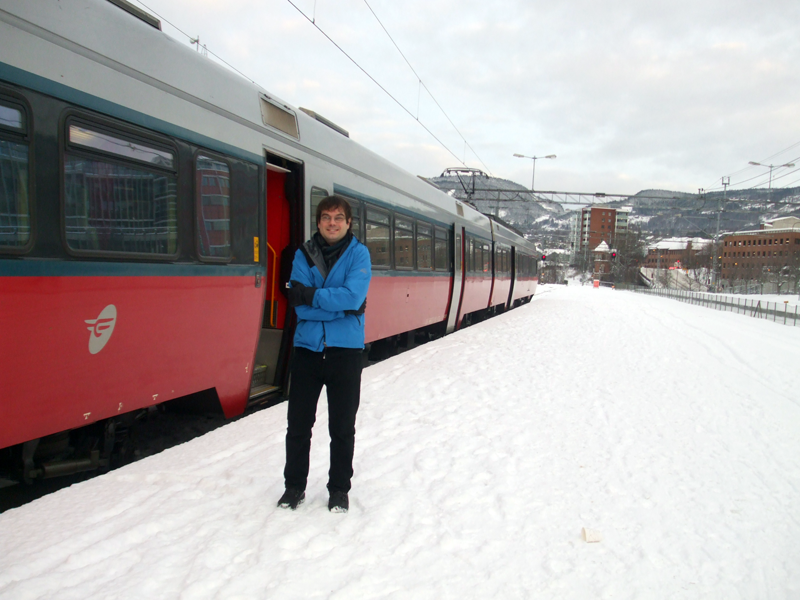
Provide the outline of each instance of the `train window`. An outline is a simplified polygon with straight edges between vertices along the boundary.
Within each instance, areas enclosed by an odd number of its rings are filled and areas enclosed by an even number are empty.
[[[299,135],[296,115],[285,107],[262,95],[260,99],[262,119],[265,124],[285,133],[296,139],[299,139]]]
[[[351,206],[352,216],[351,231],[355,238],[362,242],[363,236],[361,232],[361,202],[348,198],[347,200]]]
[[[366,207],[366,213],[365,234],[366,244],[368,248],[373,267],[389,267],[391,264],[390,249],[390,237],[389,214],[371,207]]]
[[[126,253],[173,256],[177,253],[177,178],[172,168],[175,163],[174,153],[136,141],[125,139],[122,134],[111,134],[86,126],[69,124],[63,174],[65,238],[70,249],[77,252],[96,253]]]
[[[399,269],[412,269],[414,264],[413,255],[413,225],[411,221],[397,216],[394,221],[394,245],[395,267]]]
[[[26,114],[22,108],[8,104],[0,104],[0,248],[19,253],[31,240],[31,218],[29,192],[29,147],[24,138],[27,127]],[[5,135],[6,130],[11,130]]]
[[[461,233],[455,233],[455,245],[454,243],[455,250],[453,259],[454,263],[454,272],[459,274],[462,270],[462,237]],[[438,268],[438,251],[435,257],[437,262],[437,270]],[[437,229],[437,236],[438,234],[438,227]]]
[[[174,156],[172,152],[156,149],[109,134],[73,124],[69,126],[69,143],[113,154],[126,159],[132,159],[146,163],[170,169],[174,169]]]
[[[417,235],[416,239],[417,259],[417,268],[420,270],[430,270],[433,268],[432,255],[432,228],[429,224],[421,222],[417,222]]]
[[[435,268],[436,270],[445,271],[449,270],[450,261],[449,260],[449,233],[442,228],[436,227],[435,230],[435,246],[434,250]]]
[[[6,105],[0,104],[0,126],[21,132],[25,131],[26,125],[25,114],[21,109]]]
[[[216,259],[231,259],[230,222],[230,168],[227,163],[217,158],[201,154],[196,157],[195,180],[197,221],[198,249],[200,257]]]
[[[310,237],[318,230],[316,216],[317,207],[324,198],[328,196],[328,192],[327,191],[317,187],[311,187],[311,199],[309,215],[310,231]]]

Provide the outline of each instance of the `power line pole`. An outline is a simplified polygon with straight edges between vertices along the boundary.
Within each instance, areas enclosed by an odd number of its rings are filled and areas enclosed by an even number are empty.
[[[730,177],[726,176],[721,179],[724,191],[723,198],[718,204],[718,210],[715,236],[714,241],[713,268],[715,291],[718,287],[721,273],[718,268],[718,260],[720,252],[719,243],[719,239],[720,219],[723,206],[726,200],[727,187],[730,183]]]

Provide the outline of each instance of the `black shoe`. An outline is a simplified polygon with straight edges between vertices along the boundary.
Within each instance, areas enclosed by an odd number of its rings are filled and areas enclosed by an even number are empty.
[[[305,498],[305,494],[304,490],[293,488],[287,488],[276,505],[281,508],[288,508],[295,511],[299,505],[302,504]]]
[[[329,512],[340,513],[344,513],[348,512],[349,504],[348,494],[346,492],[338,491],[333,491],[330,495],[328,505]]]

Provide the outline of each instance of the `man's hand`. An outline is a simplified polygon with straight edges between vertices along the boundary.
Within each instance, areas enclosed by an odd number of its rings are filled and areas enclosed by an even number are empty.
[[[288,300],[291,307],[296,307],[302,305],[313,306],[313,299],[317,288],[313,287],[305,287],[302,283],[292,280],[290,289],[288,287],[287,294]]]
[[[364,314],[366,307],[367,302],[365,298],[363,303],[359,309],[357,310],[348,310],[344,311],[345,316],[346,315],[351,315],[358,316]]]

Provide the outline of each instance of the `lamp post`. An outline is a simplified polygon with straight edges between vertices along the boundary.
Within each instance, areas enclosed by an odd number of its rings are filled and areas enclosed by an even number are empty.
[[[531,159],[533,162],[533,169],[531,191],[534,192],[535,170],[536,160],[544,158],[547,159],[555,159],[557,155],[553,154],[542,156],[527,156],[520,154],[516,153],[512,155],[515,157]]]
[[[771,185],[773,169],[786,167],[790,168],[795,167],[795,163],[787,163],[780,165],[773,165],[771,164],[767,165],[763,164],[753,161],[749,161],[750,165],[766,167],[769,168],[769,182],[768,197],[768,201],[771,202]]]

